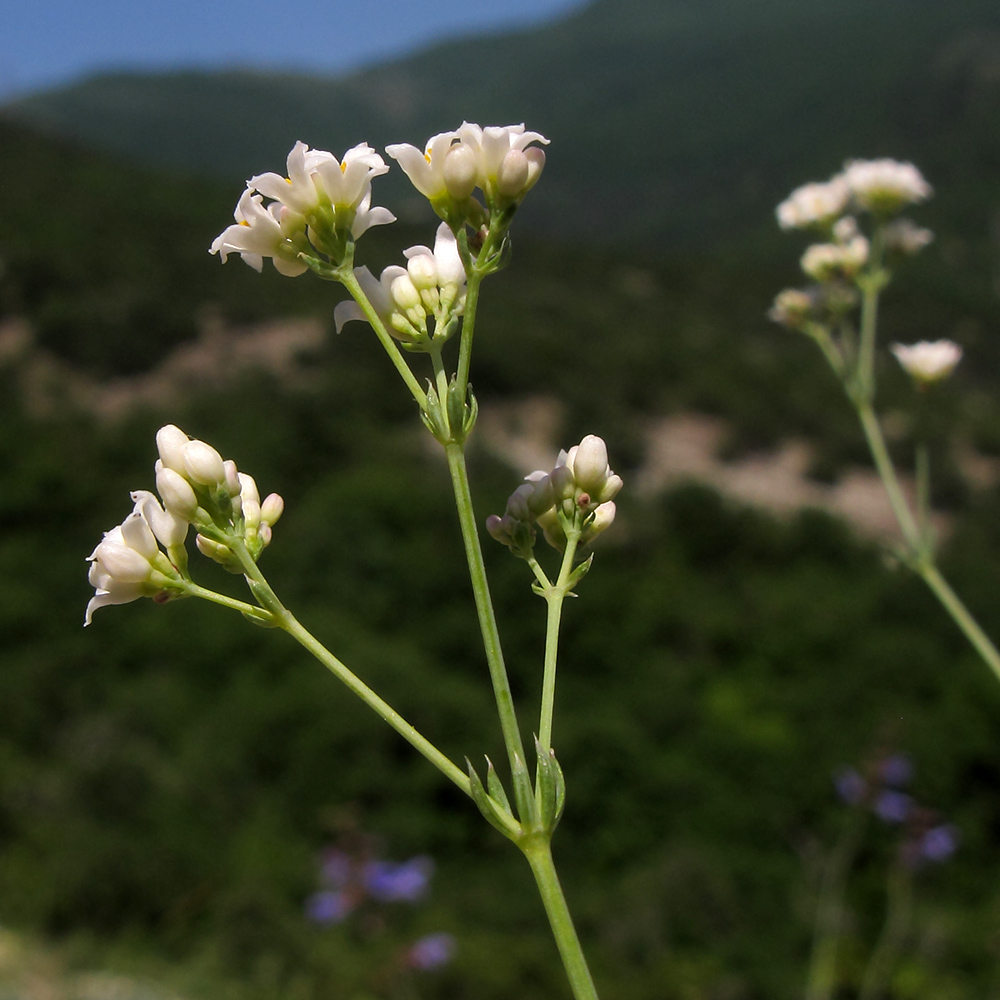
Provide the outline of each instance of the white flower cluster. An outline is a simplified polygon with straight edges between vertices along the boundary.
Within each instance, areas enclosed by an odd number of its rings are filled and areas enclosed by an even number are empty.
[[[441,223],[437,231],[433,250],[423,246],[414,246],[404,251],[408,266],[389,265],[377,280],[365,265],[354,269],[354,274],[373,307],[394,337],[409,345],[425,344],[431,340],[443,341],[454,331],[456,318],[464,311],[466,274],[454,233],[446,223]],[[337,333],[349,321],[367,319],[359,304],[353,301],[344,301],[335,306],[334,317]],[[428,318],[434,318],[433,330],[428,329]]]
[[[364,142],[352,148],[339,160],[328,151],[312,149],[299,140],[287,156],[287,176],[270,172],[251,177],[234,213],[235,221],[214,240],[209,251],[225,261],[230,253],[238,253],[246,263],[260,272],[267,256],[281,274],[294,277],[303,273],[324,254],[334,267],[343,262],[349,238],[355,240],[371,227],[395,221],[395,216],[384,207],[372,207],[371,181],[389,170],[381,155]],[[456,230],[470,220],[477,226],[488,219],[487,211],[515,208],[537,181],[544,166],[545,154],[535,143],[548,144],[548,139],[519,125],[485,127],[464,121],[459,129],[431,137],[423,151],[409,144],[388,145],[387,153],[398,162],[419,192],[427,197],[434,208]],[[486,209],[472,197],[477,187],[483,191]]]
[[[586,435],[580,443],[569,450],[560,452],[554,468],[548,472],[541,470],[531,473],[510,497],[503,516],[491,515],[485,524],[492,537],[523,558],[529,557],[534,544],[536,524],[542,528],[546,541],[560,552],[566,548],[568,526],[580,529],[579,544],[581,550],[613,523],[617,509],[613,500],[623,485],[623,480],[610,469],[605,441],[596,435]]]
[[[424,195],[444,218],[451,219],[455,206],[463,212],[476,187],[481,189],[489,209],[502,208],[519,203],[538,180],[545,163],[545,152],[533,143],[548,144],[549,140],[537,132],[525,131],[524,124],[483,128],[476,124],[464,122],[458,130],[438,134],[429,139],[423,151],[409,144],[396,144],[385,147],[388,155],[397,161],[418,191]]]
[[[891,349],[902,367],[920,386],[925,386],[948,377],[953,371],[961,359],[963,351],[959,345],[946,339],[933,342],[921,341],[911,345],[893,344]]]
[[[931,187],[913,164],[888,159],[871,160],[853,160],[846,163],[843,171],[826,182],[810,183],[798,188],[776,208],[777,219],[782,229],[805,228],[827,228],[851,207],[858,211],[868,211],[884,217],[894,215],[907,206],[925,201],[932,193]]]
[[[143,490],[132,493],[135,508],[122,524],[109,531],[91,555],[90,581],[96,593],[88,605],[85,624],[90,624],[93,612],[104,605],[126,603],[146,595],[162,601],[185,595],[190,579],[187,570],[186,536],[190,525],[196,527],[198,550],[235,572],[243,572],[238,558],[226,542],[240,542],[255,562],[271,539],[271,528],[283,511],[283,498],[273,493],[261,502],[254,478],[238,471],[234,461],[224,459],[210,444],[189,437],[175,425],[165,425],[155,435],[159,457],[154,467],[159,501],[153,493]]]
[[[371,227],[395,221],[395,216],[383,207],[371,207],[371,180],[389,169],[380,155],[365,143],[352,147],[340,161],[330,152],[311,149],[300,141],[296,143],[286,159],[288,177],[271,172],[251,177],[235,211],[236,222],[216,238],[210,249],[225,261],[229,253],[239,253],[247,264],[260,271],[264,257],[271,257],[278,272],[295,277],[309,269],[300,255],[311,256],[318,250],[336,257],[342,250],[343,232],[356,239]],[[263,197],[274,199],[268,206],[263,205]]]
[[[96,593],[86,608],[85,625],[91,624],[93,613],[102,606],[128,603],[145,595],[163,601],[183,592],[183,571],[173,564],[168,553],[172,553],[176,562],[178,551],[182,552],[188,528],[188,522],[161,507],[155,496],[147,491],[137,491],[132,494],[134,511],[119,525],[107,532],[88,558],[91,565],[88,578]]]

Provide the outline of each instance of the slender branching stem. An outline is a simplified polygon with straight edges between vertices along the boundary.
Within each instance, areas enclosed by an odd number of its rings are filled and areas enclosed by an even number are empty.
[[[579,530],[567,534],[567,542],[557,582],[544,593],[547,604],[547,617],[543,681],[538,738],[541,749],[548,752],[551,745],[559,638],[562,607],[569,590],[569,581],[579,537]]]
[[[317,639],[282,605],[245,546],[240,539],[230,539],[227,543],[239,560],[254,596],[261,602],[262,608],[254,609],[248,605],[237,608],[241,610],[247,609],[286,631],[389,725],[466,794],[472,796],[469,777],[358,677]],[[233,607],[243,602],[234,602]]]
[[[383,322],[358,282],[351,268],[345,267],[338,270],[338,279],[353,297],[374,330],[381,344],[415,400],[422,409],[426,407],[426,396],[402,354],[396,342],[389,333]]]

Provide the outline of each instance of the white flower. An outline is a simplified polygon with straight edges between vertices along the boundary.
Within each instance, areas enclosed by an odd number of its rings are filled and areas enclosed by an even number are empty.
[[[248,188],[241,197],[234,213],[238,224],[230,226],[213,241],[209,253],[219,254],[224,263],[230,253],[239,253],[245,262],[260,273],[264,257],[271,257],[278,273],[293,277],[303,273],[309,268],[297,258],[302,247],[296,237],[304,242],[305,220],[282,204],[275,202],[265,208],[262,197],[255,194]]]
[[[940,340],[935,342],[923,341],[911,345],[893,344],[891,349],[905,371],[920,384],[928,384],[944,379],[950,375],[962,357],[962,347],[949,340]]]
[[[311,149],[299,140],[287,157],[288,177],[271,172],[255,176],[247,183],[250,188],[283,204],[293,211],[307,218],[311,225],[315,224],[313,217],[319,210],[332,209],[339,227],[351,229],[355,239],[370,226],[394,221],[395,217],[384,208],[370,208],[372,178],[387,172],[388,168],[379,154],[365,142],[347,150],[341,162],[330,152]]]
[[[806,290],[789,288],[782,291],[777,295],[772,306],[767,314],[770,319],[784,326],[794,329],[799,329],[811,318],[817,304],[815,294]]]
[[[918,226],[910,218],[900,217],[887,224],[883,231],[883,237],[886,249],[910,256],[914,255],[933,241],[934,235],[931,230]]]
[[[864,236],[855,236],[846,243],[828,244],[816,244],[808,247],[801,259],[801,267],[806,274],[818,281],[824,282],[839,278],[852,278],[867,263],[869,252],[869,242]]]
[[[477,181],[489,203],[499,200],[518,202],[538,180],[545,163],[544,151],[530,143],[539,142],[547,145],[550,141],[538,132],[526,132],[523,123],[518,125],[481,127],[473,123],[464,122],[459,130],[460,142],[474,153],[477,170]]]
[[[398,162],[416,189],[432,202],[447,199],[450,194],[445,175],[445,163],[458,138],[457,130],[437,134],[429,139],[423,152],[411,144],[393,144],[386,147],[387,154]],[[465,197],[472,193],[471,187]]]
[[[172,588],[182,589],[185,582],[156,544],[177,538],[180,530],[159,507],[152,495],[138,490],[134,495],[135,508],[122,524],[105,533],[103,539],[87,559],[91,564],[88,578],[96,593],[86,608],[85,625],[89,625],[96,610],[103,606],[128,603],[141,597],[169,593]],[[156,533],[147,519],[151,500],[162,517],[158,518]]]
[[[848,187],[855,201],[861,208],[881,214],[893,214],[907,205],[922,202],[932,194],[932,188],[913,164],[885,158],[876,160],[855,160],[847,162],[841,176]]]
[[[834,221],[846,208],[850,195],[850,190],[842,177],[834,177],[830,181],[822,183],[815,182],[804,185],[796,189],[775,210],[781,229],[804,228],[826,225]]]

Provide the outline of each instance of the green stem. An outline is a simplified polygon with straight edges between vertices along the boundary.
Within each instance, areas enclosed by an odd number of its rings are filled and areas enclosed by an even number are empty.
[[[936,565],[930,561],[922,561],[917,564],[916,570],[935,595],[970,642],[995,675],[1000,681],[1000,652],[941,574]]]
[[[533,873],[575,1000],[598,1000],[598,996],[555,869],[548,838],[538,838],[521,845]]]
[[[860,338],[857,370],[859,387],[863,398],[867,403],[873,399],[875,385],[874,370],[878,307],[880,293],[887,280],[887,275],[882,268],[883,244],[883,227],[879,224],[873,232],[869,256],[869,266],[866,273],[857,281],[862,292]]]
[[[515,756],[524,764],[526,759],[502,652],[500,639],[486,574],[472,502],[463,446],[450,441],[445,447],[482,637],[505,744],[512,770],[515,770]]]
[[[912,911],[912,873],[900,864],[889,872],[887,892],[887,915],[881,934],[869,961],[857,1000],[878,1000],[883,994],[905,939]]]
[[[351,268],[347,267],[338,271],[338,278],[359,305],[387,354],[415,400],[423,410],[426,406],[426,395],[403,357],[399,348],[358,282]]]
[[[457,384],[463,391],[468,384],[470,372],[472,344],[474,334],[480,286],[483,276],[473,267],[467,278],[466,300],[463,315],[457,375]]]
[[[272,625],[277,624],[273,615],[269,612],[257,606],[212,591],[193,583],[187,583],[187,595],[204,599],[221,606],[238,611],[265,624]]]
[[[856,401],[856,407],[868,445],[880,477],[883,483],[895,516],[909,549],[915,555],[921,551],[921,536],[916,522],[902,491],[895,469],[888,452],[880,425],[869,401]]]
[[[539,742],[542,749],[548,751],[551,745],[558,649],[562,607],[568,592],[568,582],[579,537],[579,533],[567,535],[567,543],[557,583],[544,594],[547,604],[547,618],[542,695],[539,728]]]
[[[240,561],[255,596],[259,599],[274,623],[286,631],[390,726],[467,795],[472,796],[469,777],[359,678],[318,640],[282,605],[244,545],[237,539],[230,539],[227,543]]]
[[[854,808],[839,841],[825,866],[817,909],[812,952],[805,1000],[831,1000],[837,981],[836,966],[842,920],[846,876],[857,852],[867,815],[862,808]]]

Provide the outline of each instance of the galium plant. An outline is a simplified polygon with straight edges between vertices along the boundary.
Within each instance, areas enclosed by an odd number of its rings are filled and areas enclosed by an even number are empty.
[[[261,501],[255,481],[207,444],[168,424],[156,434],[155,493],[133,492],[134,511],[108,533],[90,556],[94,597],[87,608],[86,625],[98,608],[150,596],[157,604],[194,596],[240,612],[255,624],[282,629],[303,646],[474,802],[486,819],[522,851],[532,869],[575,1000],[596,1000],[597,995],[554,865],[550,844],[563,810],[566,784],[552,744],[561,608],[591,567],[593,541],[613,523],[621,478],[611,471],[605,442],[592,434],[559,455],[550,469],[535,471],[512,493],[503,514],[489,517],[486,530],[531,568],[533,590],[546,602],[547,626],[541,669],[538,725],[534,745],[527,750],[517,720],[485,568],[465,460],[466,443],[476,424],[477,404],[470,385],[471,359],[481,283],[508,263],[511,228],[518,206],[543,173],[547,138],[520,125],[484,128],[465,122],[458,129],[433,136],[422,150],[404,143],[386,147],[440,219],[432,247],[416,246],[403,251],[404,263],[386,267],[378,277],[356,262],[356,243],[370,227],[395,221],[388,209],[372,205],[372,181],[390,169],[379,153],[363,142],[340,158],[297,142],[286,159],[287,176],[268,172],[251,178],[235,210],[235,221],[210,246],[224,261],[233,253],[260,272],[265,258],[285,277],[313,274],[342,286],[350,296],[333,311],[337,329],[354,320],[368,323],[417,406],[423,424],[445,451],[484,649],[506,752],[506,780],[487,758],[484,779],[468,759],[464,768],[452,761],[353,672],[285,607],[258,565],[285,505],[274,492]],[[249,601],[208,590],[194,581],[185,542],[193,528],[197,552],[246,580]],[[536,556],[540,536],[557,554],[558,571],[549,574]],[[414,957],[414,963],[433,966],[441,949],[439,940]]]
[[[935,539],[930,520],[930,463],[925,443],[917,443],[915,459],[916,496],[909,500],[886,444],[884,429],[875,409],[878,359],[878,313],[881,294],[891,281],[893,270],[933,241],[933,234],[901,213],[931,197],[932,189],[915,165],[888,159],[848,161],[841,171],[826,182],[806,184],[792,192],[775,210],[780,228],[804,230],[821,240],[807,247],[801,259],[802,270],[813,282],[806,287],[785,289],[777,295],[768,316],[789,329],[802,332],[818,345],[857,414],[868,446],[892,508],[901,536],[894,550],[901,561],[920,576],[1000,681],[1000,653],[942,574],[936,560]],[[932,393],[936,385],[950,376],[962,357],[962,347],[948,340],[891,345],[891,350],[920,393]]]

